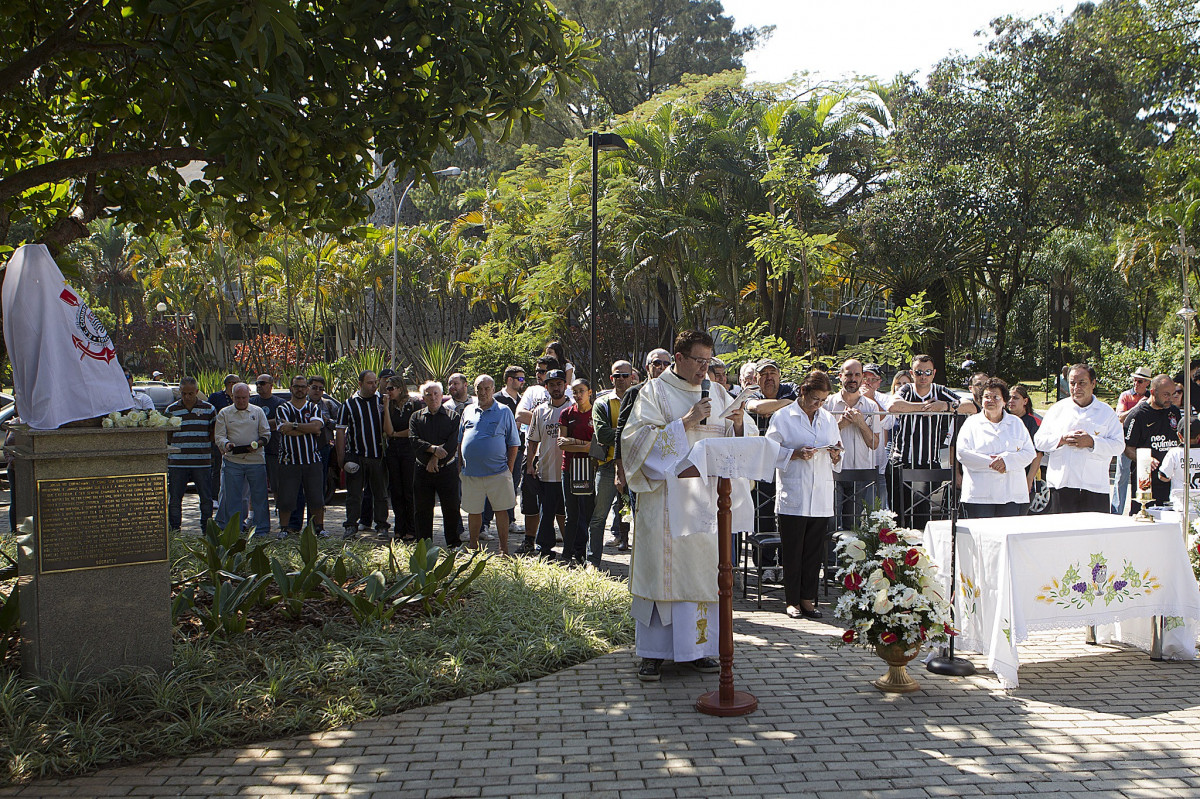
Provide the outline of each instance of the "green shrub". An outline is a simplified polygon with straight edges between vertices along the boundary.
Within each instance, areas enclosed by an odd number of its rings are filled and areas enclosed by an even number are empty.
[[[518,366],[524,369],[527,375],[533,375],[535,359],[543,352],[544,336],[520,322],[490,322],[475,329],[465,345],[465,356],[464,372],[472,379],[481,374],[487,374],[493,377],[498,389],[504,387],[503,375],[508,366]]]
[[[739,327],[715,326],[709,330],[710,334],[720,337],[721,344],[733,344],[734,350],[718,355],[727,364],[727,373],[736,381],[738,370],[743,364],[770,358],[778,363],[783,381],[798,383],[803,380],[812,367],[813,361],[807,357],[794,355],[786,341],[776,335],[767,335],[767,323],[762,320],[755,320]]]
[[[1153,376],[1163,373],[1173,376],[1183,370],[1183,343],[1181,335],[1169,335],[1163,334],[1146,349],[1131,347],[1117,341],[1101,340],[1099,360],[1092,364],[1097,372],[1098,383],[1097,392],[1104,394],[1117,394],[1131,387],[1129,375],[1138,367],[1147,367]]]

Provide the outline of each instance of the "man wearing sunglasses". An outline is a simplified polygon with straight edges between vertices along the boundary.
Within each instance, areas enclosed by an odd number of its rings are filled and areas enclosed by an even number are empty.
[[[941,469],[940,450],[952,428],[954,415],[975,413],[978,409],[973,401],[960,399],[953,391],[934,382],[936,371],[931,356],[919,353],[910,361],[914,383],[901,386],[888,409],[890,413],[898,414],[895,435],[894,463],[898,469]],[[926,482],[914,493],[912,485],[897,480],[899,503],[894,507],[905,526],[921,531],[930,520],[932,510],[928,499],[934,487]]]

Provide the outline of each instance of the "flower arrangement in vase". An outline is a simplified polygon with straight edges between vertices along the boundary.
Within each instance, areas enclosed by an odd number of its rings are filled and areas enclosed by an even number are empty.
[[[892,511],[877,509],[865,514],[859,528],[842,534],[836,546],[840,566],[837,577],[845,590],[835,607],[835,615],[849,623],[841,642],[873,649],[894,668],[888,679],[875,682],[883,690],[915,690],[918,686],[903,670],[903,664],[915,657],[922,647],[946,644],[953,633],[949,603],[937,575],[937,569],[922,547],[920,532],[895,527],[896,516]]]

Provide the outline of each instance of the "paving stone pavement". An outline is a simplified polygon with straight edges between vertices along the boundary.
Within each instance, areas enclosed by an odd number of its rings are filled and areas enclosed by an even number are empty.
[[[562,797],[589,794],[589,799],[808,794],[821,797],[942,797],[947,796],[1200,797],[1200,663],[1151,662],[1145,653],[1122,646],[1086,646],[1081,631],[1037,635],[1021,648],[1021,688],[1003,692],[977,656],[964,653],[981,671],[972,678],[943,678],[912,668],[923,690],[902,696],[880,694],[869,682],[887,669],[872,653],[835,646],[841,631],[831,620],[788,620],[775,593],[757,611],[752,600],[735,602],[736,686],[758,696],[759,711],[740,718],[711,718],[692,709],[697,696],[717,686],[717,678],[667,666],[661,684],[639,684],[631,651],[616,652],[529,683],[315,734],[99,772],[91,776],[0,790],[0,797],[360,795],[378,797]],[[627,559],[606,551],[613,573],[623,574]]]

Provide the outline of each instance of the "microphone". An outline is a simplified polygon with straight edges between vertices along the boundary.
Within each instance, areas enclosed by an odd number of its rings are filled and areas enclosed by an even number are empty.
[[[705,378],[701,384],[701,400],[709,398],[711,383],[709,379]],[[707,423],[707,416],[699,422],[702,425]]]

